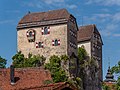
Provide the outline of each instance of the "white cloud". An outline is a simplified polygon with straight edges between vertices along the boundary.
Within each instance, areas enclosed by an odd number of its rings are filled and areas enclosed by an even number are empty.
[[[102,18],[110,17],[112,15],[107,13],[106,15],[106,13],[102,13],[100,14],[95,14],[95,16]]]
[[[101,35],[106,36],[111,36],[111,32],[105,30],[101,30],[103,31],[100,31]]]
[[[120,34],[113,34],[113,36],[118,37],[120,37]]]
[[[113,23],[112,21],[112,23],[108,23],[105,28],[105,30],[110,31],[111,31],[111,32],[116,30],[118,27],[118,25]]]
[[[113,14],[112,20],[113,18],[113,22],[120,22],[120,12],[116,13],[114,16]]]
[[[46,4],[50,4],[57,3],[64,3],[66,1],[64,0],[43,0]]]
[[[14,23],[14,20],[2,20],[4,21],[0,21],[0,24],[5,24],[10,23]]]
[[[73,9],[77,8],[77,5],[73,4],[68,4],[69,1],[67,0],[40,0],[42,1],[38,0],[34,0],[31,2],[23,2],[24,6],[35,7],[43,9],[46,8],[52,9],[57,7],[60,8],[66,8]]]
[[[18,10],[8,10],[4,12],[11,13],[20,13],[22,11]]]
[[[67,4],[66,7],[71,8],[69,9],[73,9],[77,8],[77,5],[72,4],[72,5]]]
[[[113,34],[117,32],[118,32],[119,29],[118,29],[120,25],[120,12],[118,12],[113,14],[107,13],[99,13],[87,16],[84,16],[84,23],[87,24],[97,24],[98,27],[99,25],[98,30],[100,27],[100,31],[103,36],[111,36],[116,37],[120,36],[120,34]]]
[[[120,6],[120,0],[85,0],[87,1],[86,4],[93,4],[93,3],[105,5],[109,6],[110,5],[116,5]]]

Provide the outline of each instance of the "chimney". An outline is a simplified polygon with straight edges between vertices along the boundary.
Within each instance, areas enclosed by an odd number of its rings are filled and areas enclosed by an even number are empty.
[[[12,86],[15,82],[14,77],[14,66],[12,64],[10,67],[10,82]]]

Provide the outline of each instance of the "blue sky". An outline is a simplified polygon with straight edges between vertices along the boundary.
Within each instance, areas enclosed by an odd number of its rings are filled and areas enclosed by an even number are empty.
[[[105,77],[108,66],[109,59],[111,63],[111,66],[115,65],[120,59],[120,15],[120,0],[0,0],[0,56],[7,59],[7,67],[11,64],[12,60],[12,56],[16,53],[17,49],[17,34],[16,27],[19,21],[24,15],[28,13],[28,11],[33,12],[38,12],[52,10],[56,9],[65,8],[72,14],[76,17],[78,25],[79,26],[81,26],[83,21],[83,25],[94,24],[96,24],[101,34],[103,41],[104,45],[103,46],[103,74]]]

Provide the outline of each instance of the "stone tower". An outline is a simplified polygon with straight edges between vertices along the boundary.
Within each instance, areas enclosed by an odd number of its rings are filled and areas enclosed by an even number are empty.
[[[34,55],[35,55],[39,54],[44,56],[48,62],[49,57],[53,55],[57,55],[59,56],[63,55],[67,55],[70,57],[72,54],[73,52],[77,57],[77,33],[78,29],[75,17],[71,14],[65,9],[61,9],[59,10],[55,10],[44,12],[33,13],[29,13],[22,18],[19,22],[17,26],[17,39],[18,51],[20,51],[26,56],[24,57],[28,57],[29,52],[30,53]]]
[[[98,69],[95,74],[96,75],[92,77],[94,77],[93,79],[95,80],[91,80],[92,82],[90,83],[94,83],[93,86],[94,88],[88,90],[101,90],[101,83],[103,78],[102,77],[102,46],[103,44],[101,36],[96,26],[97,25],[92,24],[94,25],[91,25],[81,26],[79,29],[77,38],[78,42],[78,47],[79,47],[83,46],[87,52],[89,57],[91,58],[89,59],[93,59],[95,60],[98,67]],[[86,87],[88,86],[88,88],[86,90],[91,87],[91,85],[86,85]],[[85,83],[88,84],[88,83],[89,82]]]
[[[109,65],[107,75],[106,74],[106,79],[103,81],[107,84],[111,83],[114,84],[116,83],[116,80],[114,80],[114,76],[111,72],[110,67]]]
[[[114,80],[114,76],[111,72],[110,65],[108,68],[108,71],[106,75],[106,79],[104,80],[104,84],[109,87],[112,89],[110,90],[116,90],[113,88],[113,84],[114,85],[117,83],[115,79]]]

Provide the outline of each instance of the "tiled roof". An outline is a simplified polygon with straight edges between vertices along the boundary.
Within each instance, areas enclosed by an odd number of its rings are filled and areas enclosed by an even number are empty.
[[[27,88],[25,89],[32,90],[63,90],[61,89],[67,90],[77,90],[77,88],[71,84],[66,82],[60,82],[58,83],[50,84],[42,86],[36,87]],[[65,88],[66,88],[67,89],[65,89]]]
[[[19,69],[15,69],[15,84],[11,85],[10,80],[10,69],[0,69],[0,90],[16,90],[28,88],[41,86],[44,85],[44,81],[47,80],[52,80],[51,76],[49,71],[39,68],[23,68]]]
[[[52,79],[49,71],[47,70],[42,69],[44,68],[23,68],[15,69],[15,74],[14,79],[15,77],[15,83],[13,84],[11,84],[10,79],[10,70],[9,68],[7,69],[0,69],[0,90],[63,90],[61,89],[70,90],[77,90],[77,88],[71,84],[70,84],[66,82],[62,82],[50,84],[46,85],[48,84],[44,82],[47,80],[53,81],[52,80]]]
[[[93,24],[94,25],[81,26],[78,31],[77,34],[77,41],[79,42],[83,41],[90,40],[93,34],[93,33],[97,33],[99,36],[100,34],[97,29],[95,25]]]
[[[53,10],[45,12],[30,13],[29,13],[22,18],[19,22],[17,28],[21,28],[21,26],[24,27],[32,26],[45,25],[46,23],[49,24],[53,24],[54,22],[59,23],[64,22],[68,20],[71,14],[69,13],[68,12],[66,9],[61,9],[57,10]],[[52,21],[53,19],[54,21],[55,22]],[[53,22],[48,22],[51,21]]]
[[[22,18],[19,23],[20,24],[30,22],[45,21],[44,20],[46,21],[49,20],[62,19],[68,19],[70,14],[68,12],[66,9],[61,9],[59,10],[53,10],[46,12],[30,13],[29,13]]]

